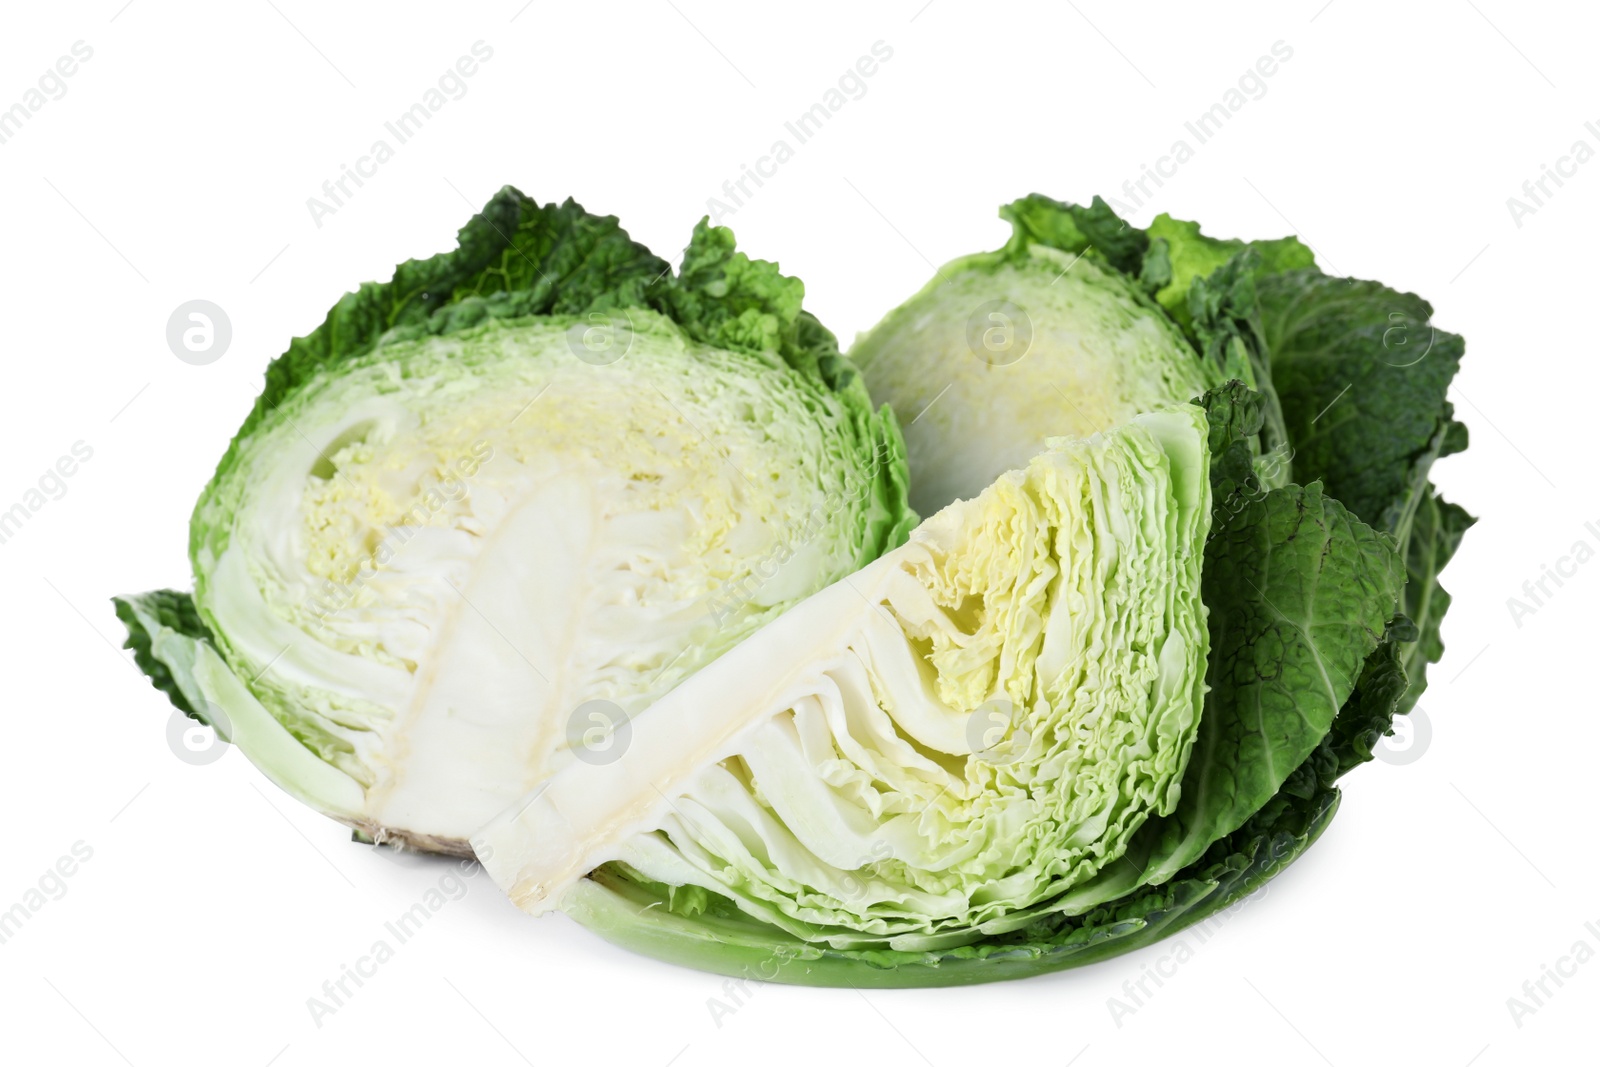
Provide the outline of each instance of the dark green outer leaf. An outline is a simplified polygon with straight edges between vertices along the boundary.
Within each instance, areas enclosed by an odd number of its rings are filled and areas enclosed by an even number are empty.
[[[1297,482],[1323,481],[1329,492],[1365,522],[1404,535],[1403,516],[1414,510],[1419,462],[1425,482],[1427,467],[1443,446],[1451,412],[1444,396],[1465,348],[1461,337],[1433,328],[1428,302],[1374,282],[1333,278],[1312,269],[1265,276],[1257,284],[1273,374],[1294,451],[1293,474]]]
[[[1260,395],[1263,421],[1258,446],[1259,452],[1268,453],[1288,445],[1288,436],[1279,398],[1273,385],[1270,355],[1261,322],[1261,313],[1255,286],[1255,276],[1260,264],[1260,254],[1248,247],[1208,276],[1194,279],[1186,300],[1190,315],[1187,331],[1205,359],[1216,364],[1226,377],[1243,380]],[[1283,479],[1273,485],[1288,481],[1286,470]]]
[[[1406,650],[1414,647],[1417,635],[1416,628],[1406,616],[1400,615],[1391,622],[1383,640],[1365,662],[1355,690],[1340,711],[1319,752],[1322,763],[1330,780],[1371,759],[1372,750],[1378,739],[1391,730],[1392,719],[1409,686],[1404,660]]]
[[[1129,225],[1115,213],[1103,199],[1096,196],[1089,207],[1055,200],[1040,194],[1032,194],[1001,208],[1000,214],[1015,227],[1013,242],[1033,242],[1075,254],[1092,252],[1116,269],[1130,275],[1139,275],[1150,241],[1144,231]]]
[[[133,650],[136,664],[149,678],[153,686],[167,695],[173,705],[198,721],[208,722],[202,711],[205,702],[199,693],[188,688],[188,679],[180,677],[167,662],[155,654],[152,645],[158,630],[166,628],[200,641],[211,641],[211,634],[201,619],[190,594],[169,590],[162,590],[113,598],[114,611],[127,628],[128,636],[123,647]]]
[[[1202,725],[1184,777],[1178,810],[1167,822],[1151,865],[1153,880],[1163,881],[1203,853],[1218,837],[1233,832],[1268,802],[1290,776],[1323,741],[1397,607],[1404,579],[1403,565],[1390,538],[1358,521],[1316,483],[1272,490],[1219,520],[1207,550],[1202,582],[1212,641]]]
[[[1444,654],[1439,626],[1450,599],[1437,578],[1473,520],[1465,511],[1438,499],[1428,478],[1435,459],[1466,448],[1466,428],[1455,421],[1446,394],[1464,351],[1464,340],[1431,325],[1432,307],[1423,299],[1373,282],[1333,278],[1309,268],[1263,277],[1259,289],[1272,366],[1294,454],[1292,471],[1297,479],[1322,478],[1330,491],[1361,517],[1396,537],[1408,567],[1404,609],[1417,626],[1390,634],[1370,682],[1342,715],[1338,731],[1348,744],[1339,761],[1345,770],[1368,758],[1377,737],[1390,731],[1391,716],[1409,711],[1426,687],[1426,668]],[[1404,683],[1379,681],[1395,670],[1404,673]]]
[[[1236,379],[1209,391],[1195,401],[1205,410],[1208,426],[1208,447],[1211,457],[1210,478],[1213,495],[1213,535],[1245,502],[1260,496],[1262,491],[1255,469],[1253,441],[1263,425],[1265,401],[1261,395]]]
[[[1440,634],[1441,623],[1452,599],[1439,580],[1439,573],[1454,555],[1467,529],[1477,520],[1459,506],[1445,501],[1428,486],[1429,494],[1416,511],[1408,542],[1407,563],[1409,578],[1405,594],[1405,610],[1418,629],[1418,639],[1404,648],[1403,665],[1411,685],[1398,702],[1397,713],[1406,713],[1414,706],[1426,687],[1426,668],[1442,659],[1444,647]]]

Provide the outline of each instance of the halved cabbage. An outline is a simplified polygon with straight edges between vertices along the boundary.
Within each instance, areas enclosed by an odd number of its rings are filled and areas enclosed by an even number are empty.
[[[593,728],[613,729],[798,600],[875,558],[909,529],[902,450],[891,416],[872,413],[861,383],[822,328],[799,309],[800,284],[734,252],[727,230],[698,229],[678,278],[614,226],[573,206],[541,208],[511,190],[464,230],[459,252],[401,267],[393,284],[364,288],[269,372],[268,390],[199,502],[191,528],[196,610],[178,621],[171,593],[119,603],[145,664],[186,709],[216,726],[290,793],[377,839],[463,853],[471,831],[567,762]]]

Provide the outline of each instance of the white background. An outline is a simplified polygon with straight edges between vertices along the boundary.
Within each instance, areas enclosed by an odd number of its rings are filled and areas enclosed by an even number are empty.
[[[0,747],[0,910],[18,901],[79,840],[93,856],[0,952],[0,1056],[11,1062],[174,1064],[416,1063],[470,1056],[484,1063],[1021,1063],[1505,1064],[1591,1061],[1600,961],[1586,964],[1518,1027],[1505,1002],[1581,939],[1600,950],[1593,821],[1596,772],[1595,608],[1600,562],[1587,563],[1533,614],[1514,620],[1506,601],[1581,540],[1600,548],[1595,471],[1595,251],[1600,161],[1586,165],[1519,227],[1505,202],[1600,120],[1594,16],[1575,4],[1323,1],[1214,5],[958,3],[749,5],[653,0],[606,12],[552,0],[397,4],[101,2],[8,7],[0,40],[0,108],[15,102],[79,39],[94,55],[0,152],[4,313],[0,511],[81,440],[94,455],[0,552],[6,696]],[[108,596],[187,582],[186,517],[275,356],[350,287],[453,245],[455,230],[502,184],[620,216],[635,238],[671,258],[714,196],[880,39],[893,59],[728,222],[745,248],[806,280],[808,306],[846,340],[923,284],[935,264],[1003,241],[997,205],[1033,190],[1076,201],[1119,190],[1281,39],[1294,57],[1134,218],[1166,210],[1227,236],[1302,235],[1328,269],[1423,293],[1469,348],[1454,398],[1474,445],[1436,468],[1445,493],[1482,517],[1449,572],[1448,652],[1423,703],[1433,739],[1410,765],[1376,762],[1347,778],[1344,806],[1323,841],[1130,1014],[1114,1020],[1107,1001],[1176,948],[1172,942],[1065,975],[971,989],[889,992],[758,987],[717,1025],[707,999],[735,1006],[719,979],[625,955],[565,920],[524,918],[480,875],[337,1013],[315,1026],[305,1003],[448,870],[437,862],[384,858],[270,786],[235,750],[201,768],[176,759],[164,734],[171,709],[131,666]],[[415,139],[319,228],[305,205],[480,38],[494,55]],[[209,367],[180,363],[164,340],[168,315],[195,297],[217,302],[232,319],[232,347]]]

